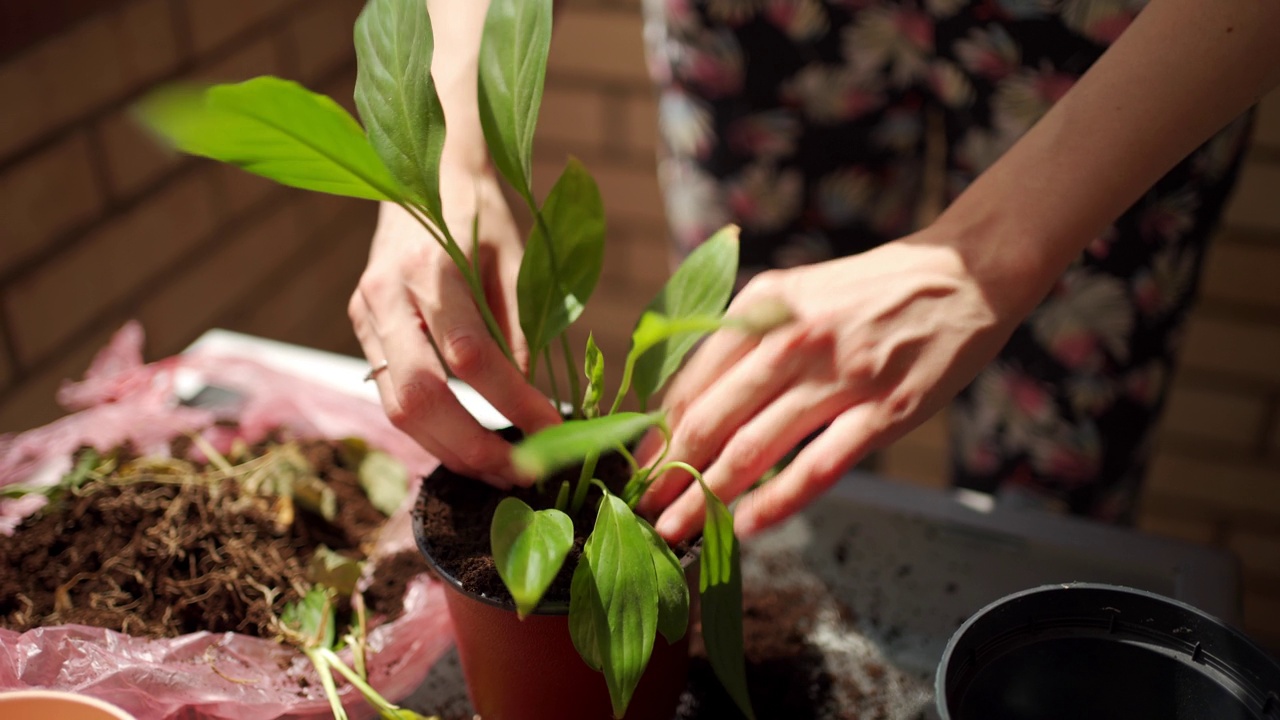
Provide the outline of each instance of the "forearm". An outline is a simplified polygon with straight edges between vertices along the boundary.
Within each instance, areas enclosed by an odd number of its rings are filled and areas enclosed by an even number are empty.
[[[479,51],[485,17],[489,4],[487,0],[426,0],[432,21],[435,46],[432,63],[432,76],[445,113],[446,127],[446,141],[441,165],[475,172],[488,162],[478,109],[477,76]]]
[[[1153,0],[1133,24],[1069,92],[1019,141],[952,204],[937,222],[950,230],[968,270],[990,287],[1001,310],[1024,315],[1030,311],[1084,247],[1147,191],[1164,173],[1280,81],[1280,0]]]

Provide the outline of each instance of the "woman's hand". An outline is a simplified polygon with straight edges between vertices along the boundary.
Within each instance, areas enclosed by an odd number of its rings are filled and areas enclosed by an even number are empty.
[[[527,368],[527,346],[520,332],[515,290],[522,249],[514,223],[492,171],[442,170],[441,185],[447,223],[460,246],[470,254],[472,219],[478,216],[480,266],[487,299],[520,368],[510,362],[488,332],[464,278],[438,243],[399,206],[383,203],[368,264],[349,303],[349,315],[366,357],[375,369],[385,362],[387,369],[374,373],[383,405],[391,421],[451,469],[504,488],[522,480],[509,463],[510,445],[481,426],[461,405],[446,383],[446,367],[474,388],[512,422],[528,433],[561,420],[549,401],[526,381],[521,369]]]
[[[739,496],[807,436],[822,431],[784,471],[745,497],[735,512],[738,533],[749,534],[786,518],[824,491],[868,452],[888,444],[941,408],[998,352],[1021,316],[999,309],[1008,305],[986,294],[956,251],[936,238],[942,231],[931,229],[856,256],[798,268],[763,273],[748,284],[733,303],[729,313],[762,300],[782,300],[796,316],[791,323],[759,338],[728,329],[713,335],[678,376],[665,401],[674,433],[669,456],[702,469],[708,486],[726,501]],[[685,539],[700,527],[704,511],[703,493],[686,473],[671,471],[656,481],[640,505],[648,513],[664,508],[655,529],[672,542]],[[641,454],[651,454],[653,443],[646,443]]]

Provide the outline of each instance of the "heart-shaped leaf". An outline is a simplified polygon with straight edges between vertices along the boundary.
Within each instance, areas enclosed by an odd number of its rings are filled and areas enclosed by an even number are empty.
[[[584,460],[588,455],[606,452],[633,439],[645,430],[657,424],[662,417],[662,413],[614,413],[607,416],[586,420],[572,420],[540,431],[523,440],[514,448],[512,458],[514,465],[524,473],[538,479]]]
[[[580,316],[597,283],[603,264],[605,225],[603,204],[595,181],[580,162],[571,158],[561,176],[551,190],[540,212],[540,222],[535,222],[526,246],[517,281],[517,295],[522,329],[530,347],[531,354],[535,356]]]
[[[357,57],[356,105],[368,130],[369,142],[390,172],[427,211],[428,216],[441,228],[443,215],[439,191],[439,165],[445,137],[445,118],[430,70],[435,46],[425,0],[369,0],[355,23],[355,46]]]
[[[639,520],[622,500],[607,493],[601,500],[593,532],[586,545],[573,579],[569,620],[571,638],[586,662],[604,673],[615,717],[623,716],[651,655],[658,623],[657,582],[649,547]]]
[[[702,632],[708,658],[718,679],[746,717],[755,720],[746,683],[743,638],[743,601],[738,540],[734,537],[732,517],[727,508],[699,476],[698,481],[703,490],[706,506],[702,553],[700,559],[700,577]]]
[[[495,511],[491,524],[491,547],[498,573],[516,602],[518,616],[522,619],[535,609],[562,566],[565,558],[573,543],[573,524],[571,519],[561,511],[553,509],[535,511],[522,501],[512,496],[501,501]]]
[[[510,184],[533,206],[531,178],[533,140],[543,89],[552,28],[552,0],[492,0],[487,11],[479,55],[478,105],[483,132],[494,164]]]
[[[266,75],[240,83],[203,88],[173,87],[158,91],[144,99],[136,108],[142,121],[179,151],[225,162],[292,187],[372,200],[398,200],[403,193],[370,145],[357,121],[328,97],[311,92],[296,83]]]
[[[664,317],[672,323],[698,316],[718,316],[723,313],[733,289],[738,265],[738,227],[727,226],[718,231],[690,254],[647,307],[647,311]],[[679,367],[684,357],[696,343],[701,333],[691,332],[676,334],[655,344],[636,359],[634,375],[634,388],[643,408]]]
[[[651,558],[654,565],[658,592],[658,629],[669,643],[674,643],[684,635],[688,626],[690,597],[684,569],[667,543],[644,519],[637,517],[637,521],[644,532],[649,545]]]

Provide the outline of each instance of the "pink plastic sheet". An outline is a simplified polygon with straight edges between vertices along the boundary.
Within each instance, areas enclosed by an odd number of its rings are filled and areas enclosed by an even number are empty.
[[[57,399],[73,413],[46,426],[15,435],[0,436],[0,483],[54,483],[70,466],[70,453],[84,444],[107,448],[130,439],[141,452],[165,454],[172,436],[198,431],[219,449],[226,449],[237,436],[253,441],[277,426],[303,437],[336,438],[356,436],[402,460],[416,479],[433,470],[437,461],[390,424],[379,407],[369,402],[271,369],[248,359],[198,352],[143,364],[141,326],[130,322],[103,348],[81,382],[63,384]],[[0,629],[0,690],[42,688],[81,692],[116,704],[139,718],[213,718],[235,720],[331,717],[329,706],[305,657],[268,640],[235,634],[197,633],[166,640],[137,638],[106,630],[79,626],[56,626],[19,633]],[[423,574],[409,582],[401,617],[370,630],[370,682],[393,702],[410,694],[452,642],[452,631],[440,585]],[[178,373],[192,371],[210,383],[237,391],[246,398],[237,410],[238,429],[212,425],[219,417],[214,411],[180,406],[174,393]],[[391,517],[379,538],[374,557],[413,547],[408,501]],[[0,502],[0,533],[10,534],[19,522],[43,503],[37,499]],[[356,717],[373,716],[354,688],[343,687],[344,706]],[[308,689],[299,688],[298,676],[308,677]]]

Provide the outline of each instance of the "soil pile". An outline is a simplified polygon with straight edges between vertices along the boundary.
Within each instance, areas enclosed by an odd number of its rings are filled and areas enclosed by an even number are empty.
[[[352,454],[342,443],[312,441],[265,445],[245,451],[235,466],[192,461],[176,443],[177,459],[138,459],[122,448],[107,454],[83,482],[54,498],[46,508],[27,519],[12,537],[0,537],[0,625],[19,631],[57,624],[85,624],[138,636],[171,637],[197,631],[234,632],[263,637],[274,636],[273,619],[311,585],[308,568],[319,544],[353,559],[363,559],[386,517],[370,503],[361,486]],[[372,614],[398,615],[403,586],[414,572],[374,579],[380,590],[369,598]],[[311,492],[272,493],[271,484],[301,477]],[[93,465],[86,452],[77,455],[77,467]]]

